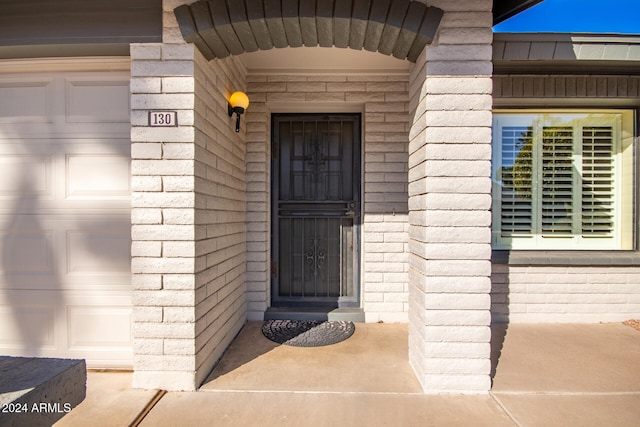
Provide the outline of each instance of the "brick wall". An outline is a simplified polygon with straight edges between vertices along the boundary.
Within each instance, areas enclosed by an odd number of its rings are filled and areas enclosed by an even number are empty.
[[[510,266],[503,264],[494,264],[492,271],[492,314],[495,322],[547,323],[589,323],[622,321],[633,318],[637,318],[640,313],[640,268],[636,267],[612,266],[593,267],[589,266]]]
[[[245,146],[243,135],[234,134],[232,121],[226,113],[226,99],[231,90],[244,89],[244,70],[232,59],[207,63],[191,44],[141,44],[131,46],[132,68],[132,255],[134,362],[134,386],[148,388],[193,389],[199,385],[246,319],[244,292],[245,254]],[[167,128],[148,127],[148,110],[177,110],[179,127]]]
[[[201,383],[246,321],[245,273],[246,269],[246,158],[245,130],[242,126],[240,134],[235,132],[235,117],[228,117],[227,100],[234,91],[246,91],[245,70],[236,57],[208,62],[196,51],[195,74],[195,208],[195,316],[196,384]]]
[[[441,1],[429,2],[445,11],[436,41],[425,50],[412,68],[409,93],[412,122],[409,147],[409,192],[410,298],[409,359],[426,392],[486,392],[490,387],[490,230],[491,184],[490,179],[492,86],[491,82],[492,4],[491,0],[467,0],[454,2]]]
[[[362,240],[362,277],[363,303],[367,321],[407,321],[408,250],[407,225],[407,154],[409,119],[408,110],[408,75],[293,75],[248,75],[248,87],[251,104],[246,116],[247,136],[248,217],[249,221],[247,263],[247,277],[249,318],[260,319],[270,303],[269,285],[270,215],[270,113],[307,111],[322,112],[363,112],[363,125],[362,157],[364,163],[363,188],[364,194]],[[282,106],[285,101],[290,108]]]
[[[194,388],[194,346],[195,330],[193,326],[195,291],[194,285],[195,251],[193,240],[195,232],[194,219],[195,198],[193,177],[194,163],[193,148],[194,132],[192,111],[195,99],[193,91],[193,47],[185,45],[144,44],[131,46],[132,170],[132,279],[133,289],[134,385],[138,387],[175,387],[181,389]],[[152,109],[168,109],[178,111],[179,128],[148,128],[148,111]]]

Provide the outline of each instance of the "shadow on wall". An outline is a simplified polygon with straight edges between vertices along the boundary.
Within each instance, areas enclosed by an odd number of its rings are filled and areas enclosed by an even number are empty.
[[[495,376],[509,325],[509,277],[508,264],[496,259],[492,255],[491,290],[491,372],[490,374],[492,381]]]
[[[83,291],[108,286],[110,290],[120,291],[117,285],[130,284],[130,223],[128,215],[114,215],[107,209],[104,214],[83,215],[85,206],[93,210],[100,208],[99,201],[88,198],[80,202],[68,199],[61,191],[59,167],[69,167],[65,146],[48,139],[35,140],[20,136],[19,129],[11,129],[8,124],[2,124],[7,134],[0,134],[0,161],[1,168],[0,198],[0,353],[31,357],[44,356],[61,356],[74,345],[72,332],[99,337],[102,332],[93,330],[92,326],[77,320],[73,325],[68,324],[71,313],[68,308],[74,303],[69,291],[75,289]],[[114,147],[106,140],[105,145],[113,157],[118,156],[127,161],[129,144],[118,144]],[[117,346],[125,345],[119,342],[129,331],[122,331],[113,342]],[[90,306],[109,303],[98,300],[94,302],[84,299]],[[99,325],[108,328],[115,326],[103,320]],[[128,288],[122,291],[124,296],[130,292]],[[74,212],[72,206],[79,206]]]
[[[2,264],[4,296],[12,314],[12,320],[0,326],[5,343],[11,346],[22,345],[21,354],[27,356],[39,356],[43,347],[55,347],[55,324],[60,316],[64,315],[65,302],[59,272],[57,257],[54,248],[55,234],[41,223],[41,218],[34,213],[38,210],[38,193],[31,168],[24,167],[18,172],[19,184],[11,211],[0,225],[2,231]],[[31,300],[21,291],[46,288],[47,305]]]

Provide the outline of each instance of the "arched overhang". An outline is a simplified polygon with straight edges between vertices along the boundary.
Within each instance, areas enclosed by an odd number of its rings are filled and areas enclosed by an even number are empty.
[[[441,9],[427,6],[419,1],[405,0],[200,0],[192,4],[180,6],[174,10],[182,34],[186,41],[194,43],[208,60],[260,50],[288,47],[312,46],[349,48],[359,50],[364,49],[415,62],[426,45],[432,42],[443,14]]]

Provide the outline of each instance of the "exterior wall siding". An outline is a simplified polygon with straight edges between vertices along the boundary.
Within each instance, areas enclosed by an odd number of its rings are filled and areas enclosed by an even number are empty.
[[[196,50],[195,73],[195,212],[195,276],[196,383],[200,385],[246,321],[246,202],[246,144],[244,140],[244,128],[237,134],[234,130],[234,118],[229,118],[227,110],[227,100],[230,94],[237,90],[246,91],[245,70],[236,57],[208,62]]]
[[[471,0],[456,2],[439,1],[430,3],[445,10],[438,37],[432,45],[427,47],[412,69],[410,84],[410,108],[412,120],[409,148],[409,201],[410,293],[409,358],[420,382],[427,393],[457,392],[484,393],[490,389],[490,229],[491,185],[490,178],[492,98],[491,29],[491,1]]]
[[[132,45],[132,266],[134,293],[134,383],[135,387],[175,389],[196,389],[246,320],[245,287],[245,203],[245,147],[242,135],[236,135],[226,111],[226,99],[230,90],[244,89],[244,70],[233,60],[207,63],[192,45],[164,44]],[[171,128],[149,128],[147,114],[152,109],[177,110],[179,126]]]
[[[166,387],[176,389],[193,389],[195,385],[195,329],[193,323],[195,319],[195,218],[194,214],[195,200],[193,174],[195,164],[193,153],[194,129],[193,107],[195,102],[193,78],[194,70],[194,47],[183,45],[143,44],[131,46],[132,70],[131,90],[132,126],[132,256],[134,363],[134,386],[145,388]],[[172,109],[178,111],[179,128],[149,128],[147,114],[148,109]],[[182,88],[175,93],[167,89],[181,81]]]
[[[580,323],[622,321],[640,315],[640,268],[636,265],[597,266],[579,265],[546,265],[512,265],[493,263],[492,268],[492,316],[494,322],[553,322],[557,323],[572,322]],[[573,99],[570,105],[575,108],[640,107],[639,93],[640,76],[572,75],[494,75],[494,102],[499,105],[511,105],[524,108],[544,104],[545,108],[551,108],[559,104],[564,106]]]
[[[589,323],[622,321],[632,318],[637,318],[640,311],[640,267],[606,266],[602,267],[576,266],[510,266],[503,264],[494,264],[492,270],[492,310],[493,320],[498,323]]]
[[[246,115],[247,138],[248,204],[247,288],[250,319],[261,319],[270,302],[270,161],[271,157],[270,112],[284,112],[282,103],[287,102],[290,106],[287,112],[307,111],[322,112],[347,111],[362,112],[363,128],[362,154],[363,162],[362,254],[361,296],[367,321],[407,321],[408,299],[408,223],[407,210],[408,132],[409,126],[408,103],[408,75],[301,75],[248,75],[248,94],[252,102]]]

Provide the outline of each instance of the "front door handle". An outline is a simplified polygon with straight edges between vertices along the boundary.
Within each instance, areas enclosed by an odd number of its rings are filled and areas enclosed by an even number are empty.
[[[355,217],[356,213],[355,210],[356,205],[354,202],[350,202],[348,208],[349,206],[349,211],[348,209],[345,213],[345,215],[351,217]]]

